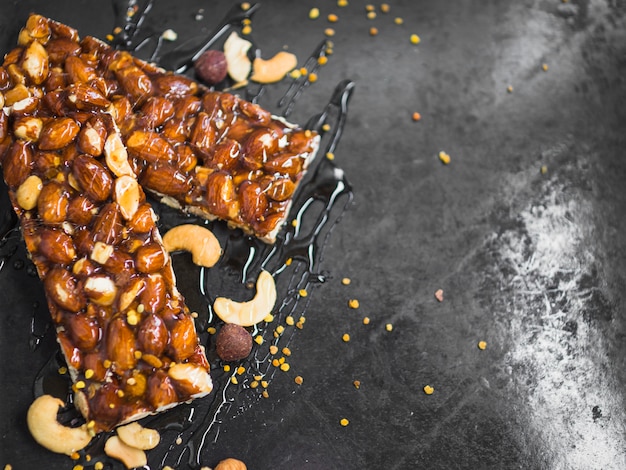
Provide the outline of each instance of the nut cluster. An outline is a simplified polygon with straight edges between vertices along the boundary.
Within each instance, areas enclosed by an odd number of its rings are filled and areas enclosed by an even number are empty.
[[[160,136],[168,108],[172,117],[181,109],[165,96],[179,96],[183,102],[194,87],[192,82],[152,70],[152,78],[127,54],[116,52],[91,37],[80,40],[74,29],[33,14],[19,36],[19,46],[7,54],[0,70],[0,91],[6,112],[0,113],[0,157],[13,206],[19,217],[26,245],[43,283],[59,342],[72,374],[77,405],[84,414],[91,432],[111,429],[118,424],[210,392],[209,365],[196,333],[194,320],[176,287],[171,263],[156,226],[156,218],[144,195],[142,184],[152,181],[152,189],[170,195],[179,187],[184,201],[193,187],[194,151],[179,157],[185,152]],[[168,89],[161,95],[152,92],[157,89]]]

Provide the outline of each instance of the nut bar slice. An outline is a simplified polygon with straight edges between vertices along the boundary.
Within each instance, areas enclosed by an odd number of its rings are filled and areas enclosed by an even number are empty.
[[[156,225],[156,218],[137,179],[140,165],[137,160],[128,160],[119,132],[111,115],[103,111],[119,86],[114,80],[98,75],[97,68],[105,66],[93,53],[83,49],[74,30],[39,16],[31,16],[19,38],[20,46],[7,54],[0,70],[0,86],[4,109],[0,114],[0,153],[4,175],[13,207],[19,218],[28,251],[43,283],[58,341],[69,366],[77,406],[86,418],[89,429],[96,433],[209,393],[212,388],[208,362],[195,330],[194,320],[176,287],[170,259],[164,247]]]
[[[235,95],[211,90],[184,76],[176,75],[133,57],[130,53],[116,50],[92,36],[79,41],[78,34],[66,26],[38,16],[32,16],[19,40],[21,46],[7,55],[4,65],[3,90],[9,82],[12,86],[5,98],[9,106],[31,96],[41,102],[48,113],[56,117],[71,117],[82,129],[92,128],[83,140],[98,139],[99,125],[89,120],[95,114],[108,113],[113,117],[128,155],[122,159],[125,168],[119,169],[113,160],[106,163],[117,176],[131,167],[143,188],[157,195],[167,204],[211,220],[219,218],[271,244],[287,218],[294,193],[318,147],[320,135],[288,123],[258,106]],[[91,149],[86,141],[81,152],[98,155],[99,148]]]

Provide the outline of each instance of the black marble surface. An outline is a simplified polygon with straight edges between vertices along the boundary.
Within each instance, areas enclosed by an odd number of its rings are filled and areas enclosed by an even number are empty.
[[[202,465],[213,466],[223,457],[238,457],[252,469],[400,469],[425,468],[626,469],[624,391],[626,384],[626,236],[626,80],[626,4],[613,0],[524,0],[513,2],[486,0],[389,0],[390,11],[367,19],[365,2],[350,0],[346,8],[333,1],[266,0],[254,17],[252,37],[266,57],[286,46],[303,60],[324,37],[324,28],[334,27],[334,54],[299,99],[290,119],[301,123],[320,110],[339,81],[349,78],[356,83],[342,140],[335,152],[335,160],[354,187],[354,199],[327,241],[320,267],[327,281],[309,290],[305,327],[291,338],[290,372],[277,374],[269,387],[270,396],[233,409],[202,456]],[[34,396],[34,378],[56,349],[52,332],[42,332],[41,345],[33,348],[32,311],[44,308],[40,284],[30,274],[21,241],[15,233],[3,244],[4,263],[0,272],[0,346],[1,356],[0,463],[18,470],[35,468],[72,469],[73,461],[35,445],[25,426],[26,411]],[[34,11],[77,27],[83,35],[105,36],[116,26],[111,3],[86,1],[4,0],[0,24],[0,50],[8,52],[29,12]],[[232,4],[226,1],[156,0],[143,26],[145,31],[176,30],[180,42],[197,33],[210,33]],[[195,271],[178,261],[182,293],[195,299]],[[161,468],[161,449],[150,454],[150,468]],[[271,108],[275,96],[270,89],[259,101]],[[320,9],[320,19],[307,19],[313,5]],[[437,157],[442,150],[451,156],[446,166]],[[359,309],[348,309],[348,299],[359,299]],[[422,40],[415,46],[408,38],[415,32]],[[337,23],[327,23],[328,13],[338,14]],[[443,302],[434,298],[437,289],[443,289]],[[424,394],[424,385],[435,387],[432,395]],[[301,386],[294,384],[296,374],[305,378]],[[410,118],[415,111],[422,114],[419,123]],[[194,18],[202,8],[204,20]]]

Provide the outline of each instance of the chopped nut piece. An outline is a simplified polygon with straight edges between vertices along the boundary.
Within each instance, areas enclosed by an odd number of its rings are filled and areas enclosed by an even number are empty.
[[[162,38],[167,41],[175,41],[178,37],[177,33],[174,30],[170,29],[166,29],[162,34]]]
[[[442,289],[438,289],[435,293],[435,298],[440,302],[442,302],[444,298],[443,295],[443,291]]]

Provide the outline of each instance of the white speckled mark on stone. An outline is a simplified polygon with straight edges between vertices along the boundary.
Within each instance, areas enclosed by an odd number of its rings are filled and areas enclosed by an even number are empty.
[[[515,273],[505,277],[502,290],[510,309],[500,317],[508,326],[511,343],[505,360],[511,372],[511,385],[525,403],[529,427],[545,449],[550,449],[550,455],[543,456],[553,469],[611,469],[626,468],[624,453],[626,448],[624,425],[626,418],[621,399],[623,393],[611,373],[611,365],[606,354],[604,338],[591,321],[585,318],[593,291],[601,288],[597,279],[592,286],[580,281],[593,272],[594,256],[589,240],[590,206],[579,193],[569,193],[554,178],[533,205],[523,209],[517,218],[523,229],[507,230],[504,234],[494,235],[493,241],[502,262],[512,267]],[[567,321],[576,321],[577,328],[574,334],[563,327]],[[602,415],[593,415],[594,406]]]

